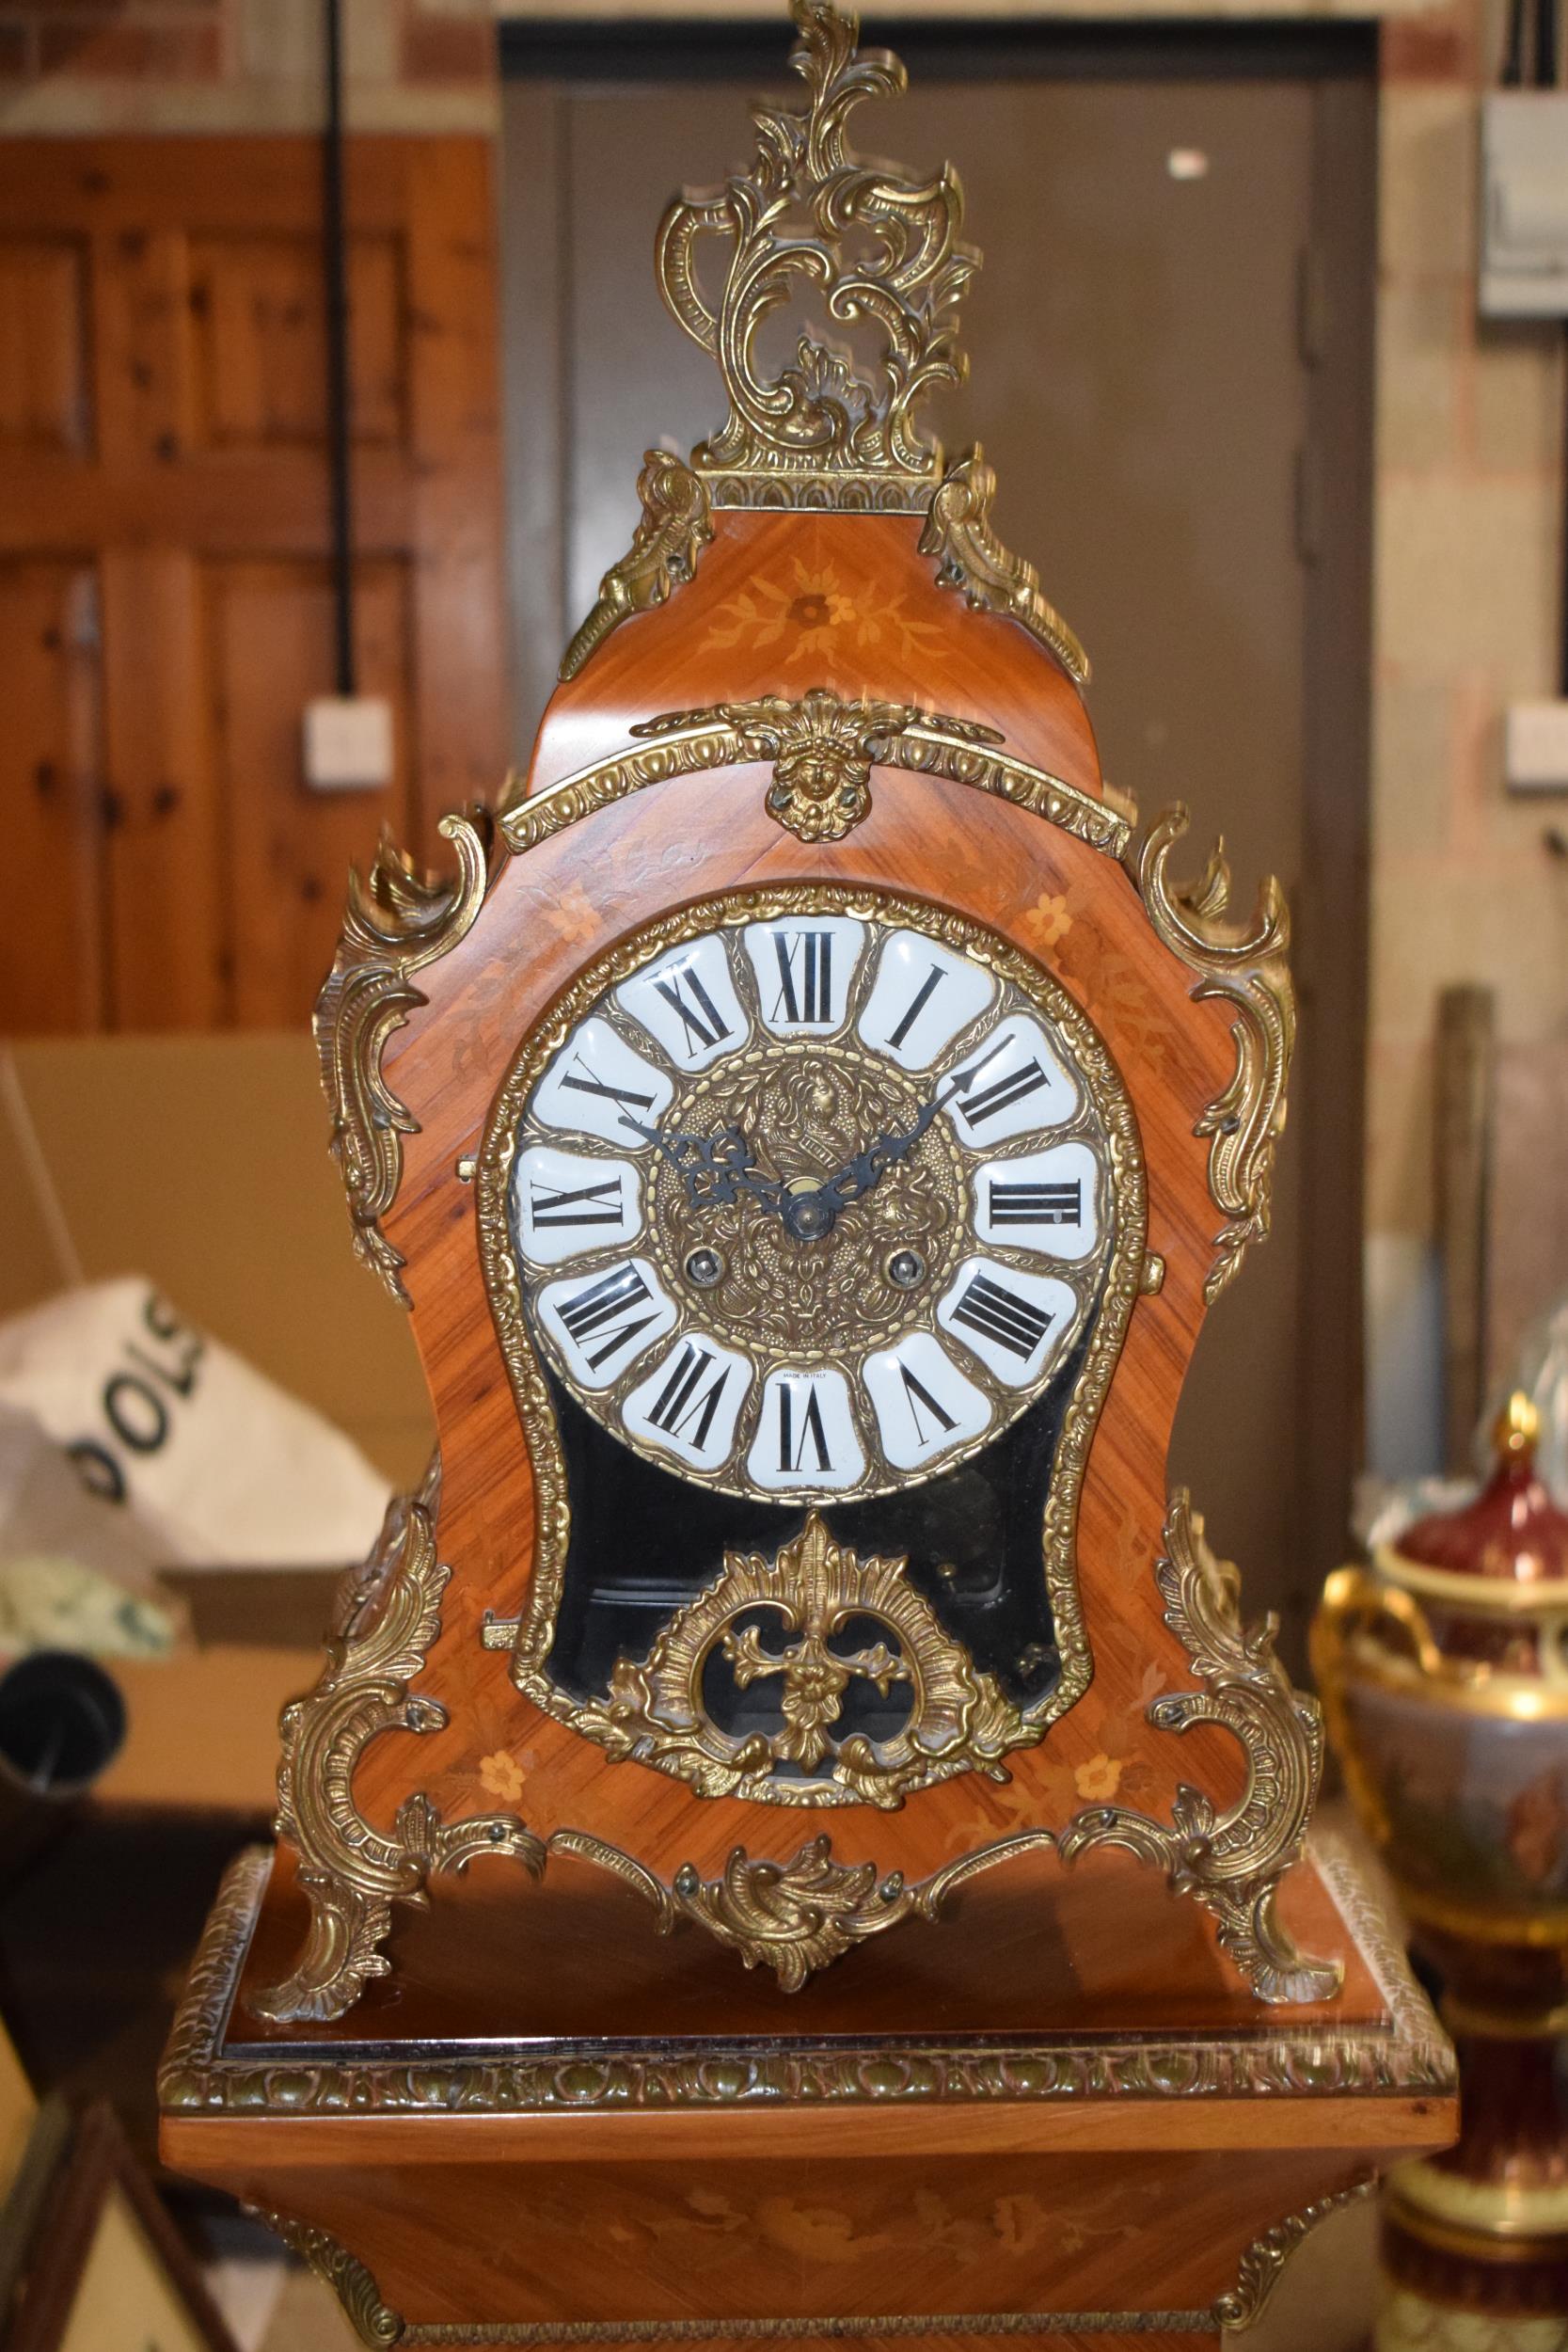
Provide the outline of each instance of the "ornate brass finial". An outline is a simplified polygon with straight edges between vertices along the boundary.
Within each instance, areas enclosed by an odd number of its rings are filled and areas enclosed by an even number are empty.
[[[875,510],[923,511],[941,474],[941,449],[914,421],[915,405],[932,387],[959,382],[964,365],[957,344],[956,308],[981,257],[959,240],[962,191],[948,166],[928,180],[855,155],[845,140],[849,112],[867,97],[902,95],[908,79],[900,60],[880,49],[858,53],[858,20],[824,0],[790,0],[800,38],[790,60],[809,87],[807,108],[758,100],[753,115],[759,143],[751,169],[714,190],[683,194],[663,217],[656,253],[659,288],[675,321],[718,360],[731,405],[723,429],[692,454],[715,505],[844,505]],[[812,297],[833,326],[866,328],[881,344],[874,360],[803,328],[789,362],[771,374],[756,347],[763,323],[795,294]],[[695,251],[705,236],[729,241],[723,292],[711,301],[699,281]]]
[[[1498,1459],[1532,1456],[1539,1441],[1540,1414],[1528,1392],[1517,1389],[1511,1393],[1493,1431],[1494,1451]]]
[[[650,609],[692,577],[717,510],[767,506],[926,516],[922,551],[936,558],[940,583],[958,589],[972,607],[1017,621],[1047,647],[1080,688],[1090,674],[1082,644],[1042,594],[1037,570],[1002,545],[990,521],[995,478],[976,449],[944,473],[941,444],[917,422],[916,408],[931,389],[959,384],[967,367],[958,343],[958,308],[981,258],[961,237],[962,189],[948,164],[928,179],[853,152],[845,135],[851,110],[865,99],[904,94],[906,69],[889,51],[859,49],[859,19],[826,0],[789,0],[800,37],[789,60],[808,87],[805,106],[759,99],[752,109],[759,142],[751,167],[712,190],[683,192],[663,215],[655,254],[659,291],[675,322],[717,361],[730,405],[724,426],[692,452],[689,467],[654,452],[640,485],[644,513],[629,553],[605,576],[597,603],[567,649],[560,675],[572,678],[622,620]],[[802,314],[795,340],[763,352],[764,331],[793,303]],[[704,241],[724,249],[722,285],[703,283]]]

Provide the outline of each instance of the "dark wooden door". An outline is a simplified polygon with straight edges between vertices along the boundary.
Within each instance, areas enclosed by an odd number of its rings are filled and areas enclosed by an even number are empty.
[[[940,420],[950,449],[982,441],[1000,476],[999,524],[1087,645],[1096,669],[1088,698],[1108,776],[1150,816],[1175,799],[1193,808],[1193,867],[1223,834],[1243,918],[1259,878],[1276,873],[1291,899],[1305,1025],[1270,1243],[1214,1309],[1181,1407],[1171,1470],[1208,1512],[1212,1540],[1247,1567],[1251,1594],[1284,1609],[1294,1631],[1339,1543],[1358,1440],[1359,1147],[1364,914],[1366,498],[1371,119],[1369,51],[1190,38],[1136,46],[1046,36],[903,39],[912,94],[856,117],[856,144],[924,167],[952,159],[966,188],[966,229],[986,257],[963,316],[972,377]],[[685,451],[721,413],[712,364],[667,322],[652,281],[652,230],[676,185],[715,182],[750,152],[746,92],[781,72],[775,49],[697,81],[679,53],[546,45],[511,28],[503,219],[519,723],[531,730],[562,644],[628,540],[641,453],[657,438]]]
[[[347,173],[354,441],[357,492],[357,648],[362,689],[392,702],[398,761],[387,790],[326,795],[305,787],[300,751],[303,704],[333,687],[319,143],[303,137],[13,139],[0,155],[0,666],[8,697],[0,762],[8,914],[0,934],[0,1029],[15,1032],[304,1025],[336,943],[349,863],[370,859],[381,823],[429,855],[442,811],[497,788],[504,758],[504,681],[490,149],[483,139],[358,138]]]

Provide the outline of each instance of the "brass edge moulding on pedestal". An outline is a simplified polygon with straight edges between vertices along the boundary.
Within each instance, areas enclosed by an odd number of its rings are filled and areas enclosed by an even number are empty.
[[[908,85],[903,64],[885,50],[858,51],[858,20],[822,0],[790,0],[800,39],[789,61],[807,85],[806,107],[759,100],[753,115],[759,144],[751,168],[713,190],[683,193],[665,213],[656,244],[658,292],[675,323],[717,361],[731,410],[723,428],[693,452],[690,463],[650,451],[639,487],[644,513],[627,556],[606,574],[594,610],[566,650],[560,675],[572,678],[619,622],[650,609],[692,577],[716,509],[762,507],[925,516],[921,550],[937,558],[939,582],[960,589],[970,606],[1019,621],[1083,687],[1090,667],[1079,640],[1041,594],[1037,570],[1004,548],[989,521],[996,478],[977,449],[943,473],[941,445],[915,422],[915,408],[934,387],[958,385],[967,368],[958,345],[957,308],[981,259],[961,238],[962,188],[949,165],[930,179],[856,156],[845,139],[850,111],[866,98],[902,95]],[[875,365],[805,329],[775,375],[763,373],[755,346],[762,325],[799,290],[832,322],[880,335]],[[710,301],[695,258],[705,238],[728,245],[722,292]]]
[[[1238,1272],[1249,1243],[1265,1238],[1269,1229],[1275,1149],[1286,1120],[1286,1089],[1295,1036],[1295,1005],[1288,963],[1289,914],[1282,888],[1273,877],[1262,884],[1251,930],[1241,934],[1223,925],[1229,896],[1229,867],[1217,846],[1199,880],[1188,885],[1171,883],[1169,855],[1189,826],[1186,809],[1178,803],[1153,821],[1130,863],[1150,922],[1162,943],[1199,976],[1193,997],[1220,999],[1231,1009],[1237,1062],[1233,1078],[1196,1123],[1196,1134],[1211,1138],[1210,1191],[1227,1221],[1215,1238],[1216,1259],[1205,1283],[1204,1299],[1212,1304]]]
[[[534,1560],[522,1618],[486,1623],[485,1646],[512,1649],[512,1678],[537,1708],[604,1746],[689,1781],[701,1794],[809,1806],[863,1804],[868,1790],[835,1763],[832,1776],[783,1785],[767,1770],[736,1770],[736,1761],[659,1740],[639,1701],[636,1661],[625,1665],[622,1715],[614,1696],[597,1707],[556,1687],[545,1668],[554,1639],[569,1545],[570,1511],[559,1428],[528,1321],[508,1206],[521,1116],[543,1072],[586,1009],[654,954],[708,931],[801,912],[898,922],[931,936],[1015,983],[1042,1015],[1064,1032],[1106,1141],[1117,1215],[1101,1304],[1064,1419],[1041,1519],[1041,1562],[1061,1661],[1060,1678],[1038,1707],[1010,1719],[1000,1746],[1034,1745],[1087,1688],[1092,1669],[1076,1580],[1076,1511],[1090,1444],[1142,1281],[1147,1226],[1144,1169],[1135,1118],[1112,1058],[1085,1012],[1035,961],[967,917],[890,891],[821,882],[718,893],[640,928],[585,965],[554,1000],[517,1053],[493,1100],[478,1158],[475,1184],[480,1259],[496,1334],[528,1445],[536,1493]],[[744,1948],[776,1966],[810,1931],[811,1903],[797,1901],[821,1867],[808,1847],[787,1867],[786,1882],[765,1899],[760,1881],[741,1906],[731,1874],[696,1913],[716,1929],[750,1912],[758,1924]],[[884,1781],[881,1801],[898,1805],[910,1791],[971,1769],[994,1770],[999,1751],[992,1714],[976,1690],[974,1706],[958,1710],[949,1744],[911,1764],[896,1788]],[[832,1882],[842,1918],[864,1919],[862,1935],[887,1923]],[[783,1866],[742,1861],[743,1870],[777,1872]],[[913,1901],[913,1890],[898,1889],[902,1908]]]
[[[1041,2103],[1110,2098],[1167,2102],[1243,2097],[1444,2096],[1455,2088],[1454,2054],[1358,1878],[1330,1847],[1323,1867],[1365,1954],[1369,1926],[1394,2031],[1320,2025],[1293,2037],[1285,2031],[1131,2042],[1123,2035],[1041,2043],[951,2041],[918,2047],[857,2045],[842,2037],[785,2048],[777,2038],[698,2041],[680,2054],[605,2040],[518,2054],[399,2057],[391,2050],[318,2055],[282,2044],[272,2054],[224,2055],[224,2036],[273,1858],[258,1847],[236,1856],[220,1885],[159,2070],[159,2104],[169,2114],[355,2114],[611,2112],[903,2104]]]
[[[1346,1839],[1338,1833],[1314,1829],[1308,1836],[1308,1851],[1386,2004],[1413,2077],[1419,2074],[1433,2089],[1454,2090],[1458,2078],[1454,2049],[1412,1970],[1406,1947]]]
[[[387,2306],[368,2267],[323,2230],[261,2208],[252,2208],[333,2291],[363,2344],[373,2347],[616,2344],[790,2341],[800,2343],[934,2336],[943,2340],[1085,2334],[1243,2332],[1261,2318],[1291,2253],[1330,2215],[1372,2194],[1376,2183],[1370,2175],[1307,2206],[1268,2230],[1243,2250],[1236,2283],[1204,2309],[1178,2311],[841,2315],[820,2319],[793,2317],[585,2322],[407,2322]]]
[[[324,1089],[333,1117],[331,1149],[342,1174],[356,1254],[403,1306],[410,1304],[401,1278],[404,1261],[379,1226],[396,1196],[402,1174],[404,1136],[418,1131],[417,1123],[386,1085],[381,1064],[388,1039],[425,1000],[412,975],[454,948],[473,926],[487,890],[491,820],[485,810],[443,818],[439,829],[457,852],[456,877],[427,882],[413,874],[385,834],[367,881],[351,872],[349,906],[334,963],[314,1008],[313,1027]]]
[[[1317,1701],[1293,1690],[1273,1652],[1277,1622],[1272,1614],[1248,1633],[1239,1617],[1240,1577],[1233,1565],[1215,1559],[1184,1491],[1173,1497],[1157,1573],[1168,1627],[1177,1634],[1205,1689],[1159,1697],[1148,1708],[1149,1721],[1162,1729],[1180,1731],[1209,1722],[1230,1731],[1247,1757],[1247,1782],[1237,1803],[1221,1815],[1202,1790],[1181,1785],[1168,1827],[1125,1806],[1090,1807],[1074,1818],[1057,1842],[1066,1862],[1095,1845],[1117,1845],[1166,1869],[1174,1890],[1193,1895],[1217,1920],[1219,1941],[1261,2000],[1309,2003],[1332,1997],[1342,1980],[1342,1966],[1303,1958],[1276,1914],[1280,1878],[1301,1858],[1323,1769],[1323,1724]]]

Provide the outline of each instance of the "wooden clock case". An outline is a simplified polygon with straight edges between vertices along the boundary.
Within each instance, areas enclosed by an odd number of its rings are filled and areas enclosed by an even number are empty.
[[[625,2335],[1180,2328],[1196,2337],[1248,2318],[1308,2217],[1366,2184],[1390,2151],[1441,2142],[1452,2084],[1444,2044],[1348,1871],[1301,1862],[1323,1759],[1317,1706],[1292,1690],[1164,1466],[1172,1420],[1206,1308],[1264,1234],[1293,1025],[1284,902],[1271,883],[1247,923],[1229,919],[1223,861],[1182,882],[1180,808],[1146,826],[1104,787],[1082,698],[1083,649],[990,525],[993,481],[978,452],[945,471],[911,415],[926,385],[956,372],[951,313],[977,258],[958,241],[958,190],[853,158],[843,127],[853,103],[902,80],[823,0],[795,0],[808,108],[760,107],[752,174],[673,207],[660,234],[661,282],[678,320],[721,359],[731,420],[690,463],[650,453],[636,542],[569,648],[530,765],[497,808],[447,818],[456,876],[425,882],[387,850],[355,897],[317,1026],[358,1253],[408,1306],[438,1422],[438,1456],[342,1595],[322,1680],[286,1713],[277,1854],[241,1866],[220,1902],[164,2074],[167,2156],[268,2208],[340,2287],[369,2342],[515,2343]],[[1125,1091],[1106,1300],[1041,1495],[1040,1553],[1062,1662],[1052,1700],[991,1752],[955,1732],[950,1769],[876,1803],[846,1784],[808,1806],[638,1759],[638,1722],[584,1731],[540,1665],[573,1531],[569,1486],[527,1319],[504,1281],[508,1080],[626,944],[707,907],[824,903],[853,907],[894,895],[1041,975]],[[830,313],[886,327],[883,377],[862,402],[819,360],[763,382],[752,337],[795,271],[828,288]],[[829,230],[871,223],[871,263],[783,225],[803,191]],[[729,241],[730,281],[710,310],[692,256],[707,236]],[[502,2219],[519,2194],[531,2217],[522,2248]]]

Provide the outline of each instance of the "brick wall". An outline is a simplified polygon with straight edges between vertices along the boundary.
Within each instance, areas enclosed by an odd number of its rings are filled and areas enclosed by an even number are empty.
[[[0,0],[0,133],[304,130],[321,122],[322,0]],[[433,133],[494,129],[497,119],[496,35],[486,0],[343,0],[349,122],[356,129]]]
[[[1389,1470],[1431,1467],[1438,1448],[1432,1162],[1433,1030],[1440,989],[1465,980],[1496,989],[1501,1039],[1518,1043],[1561,1034],[1568,1019],[1568,868],[1544,842],[1561,806],[1509,798],[1502,780],[1502,723],[1507,702],[1557,691],[1565,396],[1563,324],[1481,324],[1476,299],[1480,89],[1495,78],[1499,35],[1491,15],[1466,5],[1385,28],[1382,111],[1375,587],[1372,917],[1367,1208],[1372,1454]]]

